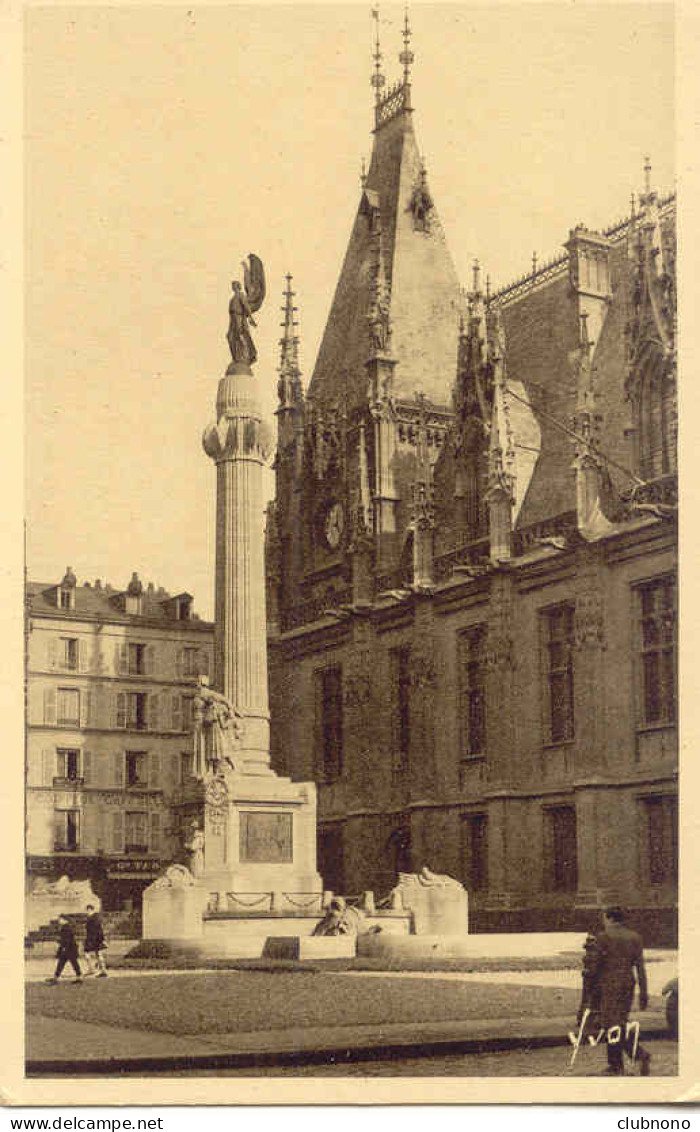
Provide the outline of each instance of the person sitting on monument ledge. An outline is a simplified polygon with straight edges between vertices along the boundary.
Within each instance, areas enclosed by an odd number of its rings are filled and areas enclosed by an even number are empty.
[[[225,696],[209,687],[208,677],[200,676],[193,700],[194,758],[194,776],[201,779],[210,774],[220,776],[226,767],[234,771],[241,769],[236,764],[236,753],[242,737],[242,716]]]

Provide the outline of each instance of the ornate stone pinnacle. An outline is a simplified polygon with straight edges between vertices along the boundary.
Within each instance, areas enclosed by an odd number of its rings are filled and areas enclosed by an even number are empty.
[[[372,17],[375,21],[375,49],[373,57],[374,59],[374,72],[371,78],[371,84],[375,90],[375,103],[378,104],[381,99],[381,92],[382,88],[385,84],[385,78],[381,69],[382,54],[380,46],[379,25],[379,7],[372,8]]]
[[[404,75],[404,85],[408,86],[410,83],[410,68],[416,58],[410,48],[410,42],[412,34],[409,21],[407,6],[405,10],[403,34],[404,48],[399,57],[399,61],[403,65]]]
[[[294,293],[291,288],[292,275],[288,273],[285,277],[287,284],[284,294],[285,305],[281,308],[284,314],[283,329],[283,335],[280,341],[281,352],[280,361],[280,372],[284,375],[294,375],[299,373],[298,356],[298,336],[294,333],[298,323],[293,317],[298,308],[293,305]]]

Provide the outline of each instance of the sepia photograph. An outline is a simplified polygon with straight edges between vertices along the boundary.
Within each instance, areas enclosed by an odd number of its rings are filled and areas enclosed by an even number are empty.
[[[366,1101],[668,1102],[679,1098],[678,514],[676,16],[672,3],[410,3],[39,5],[23,9],[24,345],[24,830],[24,918],[25,1096],[36,1103],[84,1103],[99,1082],[101,1104],[201,1103],[203,1082],[215,1104],[266,1099],[351,1104],[360,1078]]]

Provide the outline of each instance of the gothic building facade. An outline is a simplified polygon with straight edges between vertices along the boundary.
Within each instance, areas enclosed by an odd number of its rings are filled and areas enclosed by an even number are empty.
[[[30,892],[37,878],[91,880],[106,909],[139,908],[142,889],[183,849],[178,806],[193,769],[192,696],[196,678],[212,670],[213,626],[193,614],[191,594],[172,595],[141,583],[135,573],[125,591],[97,582],[80,585],[70,568],[59,584],[27,584],[27,669],[26,825],[27,875]]]
[[[385,93],[377,50],[373,152],[314,372],[306,389],[299,367],[293,291],[288,277],[279,382],[276,497],[268,516],[268,586],[273,764],[279,772],[319,783],[319,868],[328,887],[348,893],[390,890],[398,872],[428,867],[460,878],[470,892],[472,924],[479,930],[584,927],[602,901],[623,901],[651,938],[671,938],[675,929],[677,835],[676,632],[676,462],[675,199],[658,197],[649,179],[629,217],[600,233],[579,225],[570,230],[561,256],[492,294],[476,267],[469,291],[460,288],[416,141],[411,96],[409,34],[406,28],[402,81]]]

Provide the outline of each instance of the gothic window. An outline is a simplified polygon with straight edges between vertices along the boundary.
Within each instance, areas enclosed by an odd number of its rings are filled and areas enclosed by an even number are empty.
[[[458,642],[459,685],[461,736],[461,759],[466,760],[483,756],[486,742],[485,727],[485,627],[479,626],[460,634]]]
[[[675,415],[674,397],[675,392],[673,383],[665,373],[662,364],[653,362],[645,366],[640,376],[637,399],[637,423],[639,454],[639,473],[646,482],[676,471],[675,437],[673,423]]]
[[[668,724],[674,722],[676,715],[676,603],[675,581],[671,576],[657,579],[638,587],[639,639],[641,692],[640,699],[640,725]]]
[[[574,607],[567,604],[544,610],[542,630],[543,641],[545,716],[545,743],[554,744],[572,740],[574,733],[573,662],[572,657],[573,643]]]
[[[320,826],[318,834],[317,849],[318,871],[324,879],[325,887],[334,892],[345,892],[345,879],[343,845],[343,836],[341,827],[329,826]]]
[[[343,764],[343,714],[342,691],[342,669],[339,665],[319,670],[315,675],[316,681],[316,763],[319,780],[326,783],[334,782],[342,776]]]
[[[179,779],[180,785],[184,785],[193,774],[194,768],[194,757],[192,751],[180,752],[180,770]]]
[[[546,890],[551,891],[571,892],[576,890],[578,881],[576,811],[574,806],[557,806],[544,808],[544,885]]]
[[[487,857],[488,843],[488,816],[483,813],[462,816],[460,829],[461,835],[461,846],[462,874],[465,886],[469,892],[476,891],[482,891],[488,888],[488,861]]]
[[[656,887],[676,883],[678,876],[678,827],[677,798],[673,795],[666,796],[659,795],[642,798],[642,874],[645,884]]]
[[[390,651],[391,683],[392,758],[392,774],[395,779],[401,778],[408,773],[410,748],[410,669],[411,651],[409,646],[401,646]]]

